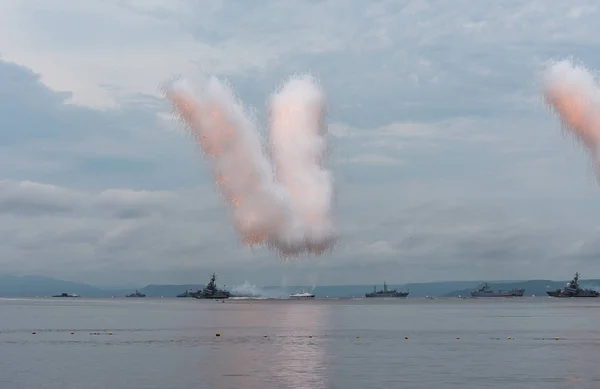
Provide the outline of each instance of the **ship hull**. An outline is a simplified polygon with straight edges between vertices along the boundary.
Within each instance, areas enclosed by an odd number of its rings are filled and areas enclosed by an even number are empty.
[[[551,297],[562,298],[596,298],[600,297],[600,294],[588,293],[573,294],[561,292],[562,291],[546,291],[547,295]]]
[[[410,294],[408,293],[403,293],[399,292],[399,293],[386,294],[378,293],[380,294],[374,293],[369,293],[364,296],[367,298],[405,298]]]
[[[517,290],[502,292],[498,292],[484,293],[472,292],[471,295],[473,297],[522,297],[524,294],[525,290],[524,289],[521,289]]]
[[[209,294],[197,293],[190,293],[189,297],[192,297],[196,299],[208,299],[217,300],[227,299],[232,296],[230,294],[220,293]]]
[[[298,300],[302,300],[313,299],[316,297],[314,296],[289,296],[289,299]]]

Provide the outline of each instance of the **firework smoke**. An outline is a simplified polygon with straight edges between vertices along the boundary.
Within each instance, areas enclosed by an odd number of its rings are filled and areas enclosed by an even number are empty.
[[[255,123],[237,100],[232,90],[213,77],[203,80],[198,88],[193,88],[184,80],[176,81],[166,88],[166,95],[173,107],[205,154],[210,160],[215,180],[226,201],[233,209],[233,223],[245,243],[250,246],[266,245],[287,256],[296,255],[304,251],[320,254],[334,244],[334,232],[330,214],[332,190],[330,173],[323,166],[325,147],[324,95],[312,78],[293,78],[271,100],[271,146],[276,164],[275,170],[263,152],[263,148]]]
[[[575,65],[565,60],[554,64],[547,69],[544,79],[544,95],[546,103],[554,109],[563,124],[590,153],[593,159],[597,178],[600,179],[600,90],[593,75],[584,67]]]
[[[299,247],[305,246],[310,252],[319,254],[329,246],[334,238],[330,212],[332,195],[332,180],[330,174],[323,166],[326,149],[324,136],[326,131],[325,122],[325,96],[312,77],[307,77],[293,78],[272,96],[270,107],[270,130],[269,137],[272,159],[277,179],[287,191],[293,213],[287,228],[281,239],[280,245],[290,252],[297,251]]]

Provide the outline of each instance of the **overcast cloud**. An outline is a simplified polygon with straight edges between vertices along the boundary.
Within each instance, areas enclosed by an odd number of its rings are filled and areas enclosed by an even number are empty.
[[[559,123],[542,104],[538,88],[538,73],[548,60],[573,56],[593,69],[600,69],[600,8],[595,1],[504,1],[493,6],[481,1],[376,1],[361,3],[342,1],[205,1],[167,0],[56,1],[5,0],[0,8],[0,273],[35,274],[99,284],[131,284],[205,282],[208,272],[217,271],[228,286],[246,281],[257,284],[306,283],[331,284],[444,280],[531,278],[566,279],[579,270],[584,278],[600,277],[600,192],[587,156],[562,134]],[[284,263],[266,250],[245,248],[240,244],[196,146],[171,120],[169,108],[157,93],[160,83],[180,74],[192,77],[202,70],[226,78],[261,116],[267,95],[291,72],[312,71],[321,79],[331,102],[331,163],[336,179],[336,221],[342,235],[333,254]]]

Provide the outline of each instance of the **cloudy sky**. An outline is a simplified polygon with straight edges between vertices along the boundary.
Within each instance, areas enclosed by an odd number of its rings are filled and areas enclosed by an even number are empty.
[[[225,0],[3,0],[0,7],[0,273],[44,275],[102,285],[144,285],[148,283],[206,282],[208,272],[217,271],[228,286],[246,281],[256,284],[309,283],[328,284],[485,279],[537,278],[567,279],[577,270],[585,277],[600,277],[600,192],[589,159],[570,138],[565,137],[556,118],[543,104],[539,91],[539,73],[550,60],[573,56],[593,69],[600,69],[600,7],[596,1],[507,0],[496,4],[473,0],[372,1],[266,0],[261,2]],[[227,220],[227,215],[196,146],[175,124],[158,90],[161,83],[177,75],[192,76],[205,72],[227,79],[245,102],[262,114],[269,93],[289,74],[309,71],[320,77],[330,103],[330,165],[336,177],[336,222],[342,236],[333,254],[283,263],[267,250],[243,248]]]

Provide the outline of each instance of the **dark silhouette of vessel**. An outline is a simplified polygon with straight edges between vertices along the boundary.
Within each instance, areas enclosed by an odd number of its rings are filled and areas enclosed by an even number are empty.
[[[491,287],[487,283],[483,283],[477,287],[477,289],[471,292],[471,297],[521,297],[524,295],[525,289],[513,289],[506,291],[503,290],[493,291]]]
[[[290,299],[311,299],[315,298],[315,295],[311,293],[302,291],[304,292],[302,292],[291,294],[289,296]]]
[[[59,295],[54,295],[51,297],[64,298],[71,298],[80,297],[80,296],[76,294],[63,293]]]
[[[600,297],[600,292],[590,289],[584,289],[579,286],[578,281],[579,277],[579,273],[575,273],[574,278],[569,282],[566,285],[563,289],[558,289],[554,291],[547,291],[548,296],[553,297],[565,298],[576,297]]]
[[[126,297],[131,298],[139,298],[146,297],[146,295],[140,292],[136,289],[137,290],[133,293],[126,296]]]
[[[193,293],[191,289],[190,290],[186,290],[186,291],[182,293],[177,295],[176,297],[179,298],[187,298],[192,297],[192,293]]]
[[[389,297],[404,298],[408,296],[410,292],[400,292],[395,289],[388,289],[387,285],[384,281],[383,288],[383,290],[378,291],[376,290],[376,286],[374,286],[374,291],[371,293],[366,293],[365,296],[367,298],[378,298]]]
[[[189,292],[190,296],[197,299],[227,299],[231,297],[231,293],[223,289],[219,289],[216,285],[216,278],[217,278],[215,273],[213,273],[209,282],[201,291],[199,290],[195,292]]]

